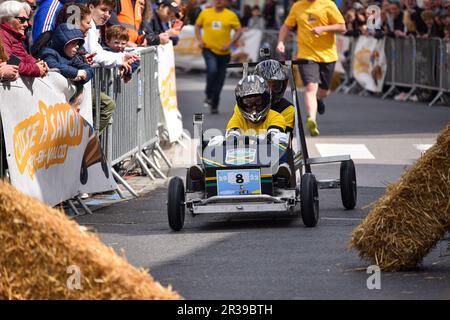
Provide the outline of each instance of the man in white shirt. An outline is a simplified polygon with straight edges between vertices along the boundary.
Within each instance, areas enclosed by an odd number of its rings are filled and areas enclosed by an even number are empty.
[[[92,18],[91,23],[91,27],[85,39],[85,49],[90,53],[96,53],[96,55],[93,59],[94,63],[98,63],[106,67],[122,66],[127,69],[131,69],[130,65],[135,61],[140,60],[138,56],[132,53],[119,53],[108,51],[103,49],[100,43],[100,31],[96,28],[103,26],[111,18],[111,13],[115,7],[115,0],[90,0],[88,4],[91,11]]]

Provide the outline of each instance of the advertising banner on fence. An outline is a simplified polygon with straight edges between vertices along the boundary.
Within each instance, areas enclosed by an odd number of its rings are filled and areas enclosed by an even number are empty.
[[[179,43],[174,47],[175,53],[176,67],[180,68],[186,71],[194,69],[197,70],[206,70],[206,66],[203,58],[201,49],[199,47],[195,37],[195,27],[187,24],[182,30],[179,36]],[[244,62],[257,61],[259,56],[259,51],[262,35],[262,30],[251,29],[244,32],[237,42],[231,47],[232,51],[232,61],[239,62]]]
[[[195,27],[191,25],[187,25],[182,28],[179,37],[179,41],[174,48],[175,52],[176,67],[182,69],[186,71],[195,70],[206,70],[206,66],[202,54],[201,48],[199,48],[198,43],[195,37]]]
[[[158,84],[162,109],[163,109],[164,120],[164,127],[169,137],[169,141],[172,142],[177,141],[181,136],[183,132],[182,116],[178,109],[177,100],[176,82],[175,71],[174,51],[172,43],[170,42],[167,44],[158,46]]]
[[[360,36],[355,45],[353,65],[353,74],[358,83],[366,90],[374,92],[381,92],[386,74],[387,66],[386,58],[384,49],[385,45],[385,39],[378,40],[372,37]]]
[[[337,34],[339,35],[336,35],[336,44],[338,55],[338,60],[335,67],[335,72],[342,74],[346,73],[344,66],[350,58],[351,53],[348,51],[350,50],[351,38],[346,36],[341,35]]]
[[[92,127],[92,107],[91,86],[89,82],[81,91],[77,91],[73,86],[69,85],[68,80],[58,73],[50,72],[48,76],[42,79],[35,79],[23,78],[11,83],[4,83],[0,89],[0,109],[6,148],[7,160],[12,184],[21,191],[42,201],[52,206],[82,193],[92,193],[113,190],[118,188],[111,174],[110,167],[101,149],[99,140]]]

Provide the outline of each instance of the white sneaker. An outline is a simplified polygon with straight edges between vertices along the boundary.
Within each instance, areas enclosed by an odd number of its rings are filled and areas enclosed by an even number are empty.
[[[407,93],[405,92],[401,92],[401,93],[395,96],[394,99],[394,100],[399,101],[405,101],[405,99],[407,95]]]
[[[409,99],[409,100],[414,102],[418,102],[419,100],[417,96],[418,95],[412,95]]]

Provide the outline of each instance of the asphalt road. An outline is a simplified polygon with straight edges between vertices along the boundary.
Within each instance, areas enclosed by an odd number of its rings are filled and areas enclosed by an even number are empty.
[[[450,299],[450,257],[445,253],[449,242],[441,241],[427,256],[416,271],[381,274],[381,289],[368,290],[366,282],[369,276],[366,272],[369,263],[360,259],[356,251],[347,251],[347,245],[352,231],[370,211],[370,205],[384,193],[386,185],[395,181],[420,155],[421,150],[434,143],[437,134],[450,120],[450,107],[428,107],[423,104],[403,103],[375,98],[334,94],[327,101],[326,113],[318,117],[321,136],[312,138],[307,135],[309,155],[318,156],[338,152],[351,154],[356,164],[358,184],[358,202],[355,210],[349,211],[343,209],[339,190],[320,190],[320,222],[316,228],[305,228],[300,219],[290,220],[281,215],[267,217],[257,213],[237,216],[221,215],[192,217],[187,215],[184,229],[180,232],[172,232],[168,226],[166,214],[167,188],[159,188],[142,198],[126,201],[77,219],[81,224],[93,226],[102,240],[119,252],[123,249],[127,258],[133,265],[150,269],[150,273],[164,285],[170,285],[186,299]],[[207,111],[203,107],[204,74],[177,74],[178,101],[186,129],[192,130],[192,114]],[[238,79],[232,78],[227,80],[218,115],[206,115],[205,127],[223,129],[232,112],[233,100],[233,88]],[[340,168],[336,165],[313,166],[313,171],[319,179],[338,178]],[[171,175],[185,176],[185,168],[173,168]]]

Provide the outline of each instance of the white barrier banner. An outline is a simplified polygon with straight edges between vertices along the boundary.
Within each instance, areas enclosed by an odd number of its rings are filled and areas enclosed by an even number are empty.
[[[195,26],[191,25],[185,25],[182,29],[179,35],[179,40],[177,44],[174,48],[175,52],[175,59],[176,67],[182,69],[186,71],[195,70],[206,70],[206,65],[202,55],[202,51],[199,47],[195,37]]]
[[[231,48],[232,50],[232,61],[239,62],[257,62],[259,57],[259,51],[262,35],[262,31],[257,29],[249,29],[243,33],[235,43],[234,42]]]
[[[182,116],[178,109],[175,70],[174,51],[172,41],[167,44],[158,46],[158,84],[162,109],[163,109],[164,120],[164,126],[169,138],[170,143],[176,141],[181,137],[183,131]]]
[[[378,40],[372,37],[360,36],[355,45],[353,65],[353,76],[362,87],[369,91],[376,92],[381,92],[386,74],[387,66],[386,58],[384,49],[385,47],[385,39]]]
[[[345,74],[346,72],[343,66],[343,63],[348,62],[346,61],[350,59],[350,54],[352,53],[347,52],[350,50],[351,38],[346,36],[341,35],[337,34],[339,35],[336,35],[336,44],[338,55],[338,61],[336,62],[335,71],[336,72],[341,74]]]
[[[99,140],[92,127],[83,117],[84,116],[92,123],[92,105],[91,86],[89,82],[72,102],[68,103],[70,97],[74,97],[74,86],[69,85],[68,80],[58,73],[50,72],[48,76],[42,79],[23,78],[11,83],[5,83],[0,86],[0,108],[6,147],[7,160],[12,184],[21,191],[52,206],[82,193],[92,193],[113,190],[118,188],[111,174],[110,167],[101,149]]]
[[[186,71],[189,71],[193,69],[198,70],[206,70],[206,65],[202,55],[202,51],[199,47],[195,37],[195,27],[191,25],[186,25],[182,30],[179,36],[179,43],[174,47],[175,55],[176,67],[180,68]],[[241,62],[245,62],[258,61],[259,51],[262,35],[262,30],[250,29],[242,33],[241,37],[232,46],[232,61]]]

